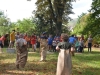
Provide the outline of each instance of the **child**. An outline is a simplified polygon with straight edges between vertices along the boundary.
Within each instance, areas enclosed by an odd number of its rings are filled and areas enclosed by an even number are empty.
[[[56,40],[53,40],[52,47],[53,45],[53,52],[56,52],[56,48],[57,44]]]
[[[52,44],[53,40],[52,35],[49,35],[48,40],[48,46],[50,52],[52,48]]]
[[[71,74],[72,67],[71,54],[70,53],[71,49],[71,45],[68,41],[68,35],[67,35],[63,33],[62,35],[61,33],[61,36],[62,42],[59,42],[56,47],[57,50],[60,50],[58,57],[57,68],[57,70],[56,75],[71,75],[72,73]]]

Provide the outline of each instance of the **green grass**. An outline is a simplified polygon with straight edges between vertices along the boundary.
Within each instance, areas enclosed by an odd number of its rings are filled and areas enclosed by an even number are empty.
[[[5,48],[2,54],[0,54],[0,75],[56,75],[56,69],[58,53],[54,53],[50,54],[47,55],[47,61],[45,62],[39,62],[40,58],[40,54],[37,52],[33,53],[35,52],[29,52],[28,55],[28,60],[26,65],[24,69],[22,70],[17,70],[15,66],[16,56],[16,54],[12,54],[6,53],[6,49]],[[73,75],[100,75],[100,51],[96,49],[94,49],[92,53],[88,53],[86,48],[84,52],[85,53],[76,53],[74,57],[72,57],[73,68],[72,69]]]

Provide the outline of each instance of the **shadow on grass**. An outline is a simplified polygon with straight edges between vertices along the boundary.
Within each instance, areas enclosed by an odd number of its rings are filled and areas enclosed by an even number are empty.
[[[8,53],[1,53],[0,56],[0,60],[11,59],[11,60],[15,58],[16,58],[16,54]]]
[[[57,61],[58,53],[48,54],[47,55],[47,62],[39,62],[40,56],[40,54],[35,52],[35,53],[33,52],[28,54],[29,59],[24,69],[18,70],[16,68],[14,63],[12,63],[8,62],[8,63],[4,61],[5,62],[0,62],[0,75],[55,75],[56,73]],[[96,52],[94,51],[91,53],[85,52],[81,54],[80,53],[75,55],[75,57],[72,57],[73,61],[73,69],[72,67],[73,71],[73,75],[99,75],[100,68],[93,66],[91,68],[91,64],[93,65],[94,63],[97,67],[98,65],[100,56],[100,52]],[[8,59],[13,60],[11,59],[15,59],[16,55],[17,54],[3,54],[1,55],[0,56],[0,60]],[[93,62],[92,61],[98,62],[97,64]],[[86,66],[83,65],[87,64],[86,65]],[[30,61],[33,60],[35,61]],[[78,59],[78,63],[77,61]],[[81,64],[82,62],[82,66]],[[33,59],[34,58],[36,59]]]
[[[0,75],[37,75],[39,72],[39,75],[55,75],[56,69],[57,57],[58,53],[48,54],[47,55],[47,62],[39,62],[40,56],[40,54],[36,52],[30,52],[32,53],[28,53],[28,57],[29,57],[28,61],[24,69],[22,70],[17,70],[14,63],[11,63],[14,62],[15,62],[16,56],[16,54],[13,54],[5,53],[1,55],[0,56],[0,61],[1,59],[0,64]],[[9,60],[13,62],[10,62],[9,63],[8,59],[11,59]],[[11,60],[14,59],[13,61]]]
[[[100,62],[99,57],[100,59],[100,52],[98,51],[93,51],[90,53],[86,51],[83,53],[77,53],[76,52],[75,57],[72,57],[73,61],[73,71],[74,75],[99,75],[100,68],[99,64]]]
[[[16,68],[14,63],[5,63],[0,65],[1,66],[0,69],[0,75],[38,75],[36,74],[41,75],[55,75],[56,71],[56,62],[27,62],[27,63],[24,69],[19,70],[17,69]]]
[[[52,62],[48,61],[46,62],[27,62],[27,63],[24,69],[19,70],[17,69],[16,68],[14,63],[6,63],[1,65],[0,63],[0,75],[55,75],[56,73],[56,67],[57,63],[54,61]],[[83,67],[77,66],[79,67],[74,66],[73,69],[73,75],[99,75],[100,68],[93,67],[87,66],[88,67]]]
[[[100,57],[100,52],[94,51],[93,50],[90,54],[90,52],[78,53],[75,54],[75,57],[72,57],[81,61],[87,61],[85,60],[90,61],[100,61],[99,59]]]
[[[73,75],[100,75],[100,71],[99,73],[100,69],[100,68],[97,68],[93,67],[95,68],[91,67],[87,66],[88,67],[81,67],[83,68],[79,67],[73,67]]]

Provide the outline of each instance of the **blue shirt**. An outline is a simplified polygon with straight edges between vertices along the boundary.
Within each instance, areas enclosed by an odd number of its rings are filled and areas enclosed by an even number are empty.
[[[48,38],[48,45],[52,45],[53,39],[54,38]]]
[[[75,43],[76,40],[75,37],[70,37],[69,39],[69,43]]]

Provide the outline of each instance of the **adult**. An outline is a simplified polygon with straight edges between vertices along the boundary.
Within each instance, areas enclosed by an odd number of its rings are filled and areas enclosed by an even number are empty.
[[[80,40],[81,38],[84,42],[84,35],[81,35]]]
[[[92,42],[92,38],[90,34],[89,37],[87,41],[88,41],[88,52],[91,52]]]
[[[84,44],[84,35],[82,34],[80,38],[83,42]],[[84,52],[84,45],[83,48],[82,52]]]
[[[25,65],[27,61],[28,52],[27,49],[27,43],[25,39],[23,39],[23,35],[21,34],[20,33],[20,37],[16,42],[16,46],[17,50],[16,53],[17,51],[16,62],[16,66],[19,70],[19,68],[24,68]]]
[[[0,53],[2,53],[2,47],[3,49],[5,38],[6,40],[6,35],[3,35],[0,39]]]
[[[33,34],[31,37],[30,42],[31,40],[32,49],[35,53],[36,49],[36,36]]]
[[[14,47],[15,39],[15,30],[12,30],[11,34],[10,32],[10,41],[9,48],[13,48]]]
[[[71,69],[72,71],[72,64],[70,52],[71,50],[71,45],[68,41],[68,35],[63,33],[62,35],[61,33],[61,36],[62,42],[58,43],[57,47],[55,48],[58,50],[60,50],[58,57],[57,68],[56,75],[71,75],[72,74]]]
[[[72,43],[70,44],[75,45],[76,39],[74,36],[75,35],[71,35],[69,38],[69,43]]]
[[[69,43],[72,45],[71,50],[72,56],[74,56],[75,47],[76,39],[74,36],[75,35],[73,35],[69,37]]]
[[[41,57],[40,61],[46,61],[47,49],[47,39],[45,31],[40,38],[40,47]]]

